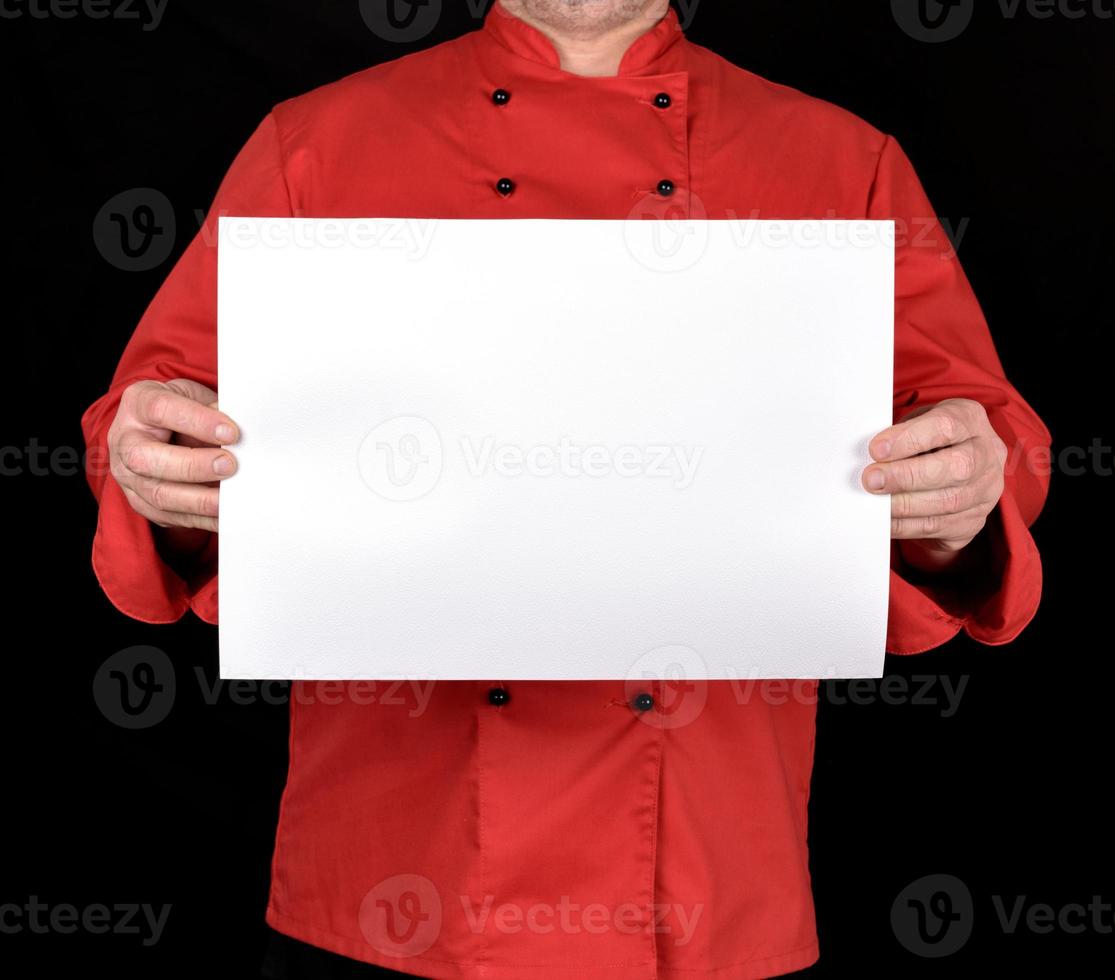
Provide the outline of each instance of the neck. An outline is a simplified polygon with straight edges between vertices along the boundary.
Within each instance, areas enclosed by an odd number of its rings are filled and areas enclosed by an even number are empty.
[[[625,52],[635,40],[652,28],[668,12],[669,0],[650,0],[634,16],[617,21],[595,22],[593,17],[541,18],[530,0],[501,0],[504,10],[535,28],[548,38],[557,52],[563,70],[577,75],[595,77],[616,75]]]

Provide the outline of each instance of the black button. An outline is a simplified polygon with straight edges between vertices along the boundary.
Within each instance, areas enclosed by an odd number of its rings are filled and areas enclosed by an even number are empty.
[[[515,183],[510,179],[505,177],[498,180],[496,184],[496,189],[501,195],[506,196],[510,195],[515,188]]]
[[[668,179],[661,179],[657,185],[657,192],[664,197],[672,195],[675,189],[674,183]]]
[[[661,92],[655,95],[653,102],[655,106],[661,109],[666,109],[671,105],[672,101],[670,95],[664,92]]]
[[[492,92],[491,98],[494,104],[501,106],[505,105],[509,102],[511,95],[506,89],[498,88]]]
[[[510,701],[510,694],[506,689],[497,687],[489,690],[488,695],[488,699],[491,704],[498,707],[505,705]]]
[[[644,692],[639,694],[632,700],[632,707],[641,712],[645,712],[654,707],[654,699],[652,695]]]

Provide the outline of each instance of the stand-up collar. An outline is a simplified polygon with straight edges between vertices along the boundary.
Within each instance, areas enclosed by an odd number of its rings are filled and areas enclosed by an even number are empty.
[[[679,70],[682,47],[679,43],[684,37],[676,12],[671,6],[663,17],[629,46],[621,60],[618,71],[618,76],[650,74]],[[484,29],[501,45],[516,55],[560,69],[560,58],[552,43],[542,32],[505,10],[501,1],[497,0],[485,18]]]

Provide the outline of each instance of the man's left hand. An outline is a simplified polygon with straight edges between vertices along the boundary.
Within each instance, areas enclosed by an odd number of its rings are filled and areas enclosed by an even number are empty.
[[[984,407],[976,401],[956,398],[942,401],[878,433],[868,447],[874,462],[863,471],[863,486],[872,493],[891,495],[892,538],[901,540],[904,557],[925,571],[953,566],[962,550],[979,534],[1003,492],[1007,448],[990,424]]]

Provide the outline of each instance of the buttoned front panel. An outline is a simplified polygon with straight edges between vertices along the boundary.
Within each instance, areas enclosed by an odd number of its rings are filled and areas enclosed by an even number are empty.
[[[578,978],[606,963],[627,970],[631,976],[651,976],[656,964],[655,889],[662,728],[624,699],[622,683],[575,683],[511,682],[506,706],[478,714],[479,829],[482,865],[473,898],[473,923],[482,933],[483,961],[507,976],[524,965],[524,943],[530,950],[526,961],[540,976]],[[588,820],[585,806],[590,799],[604,804]]]
[[[733,945],[737,969],[769,976],[781,972],[779,959],[793,960],[816,941],[808,870],[806,818],[812,760],[817,682],[800,680],[765,682],[743,680],[663,684],[659,708],[665,723],[661,785],[662,806],[670,818],[664,828],[656,866],[656,899],[661,911],[658,956],[663,976],[684,976],[688,970],[714,970],[723,965],[722,950]],[[743,922],[755,924],[744,933],[738,927]]]
[[[478,216],[519,218],[564,217],[621,219],[636,215],[689,217],[688,199],[690,183],[687,108],[688,73],[629,78],[583,79],[498,52],[492,57],[476,59],[479,80],[468,99],[469,136],[474,169],[472,194]],[[504,200],[493,200],[491,185],[503,175],[514,181],[515,191]],[[655,107],[655,96],[668,90],[672,103],[668,111]],[[489,93],[498,89],[511,93],[505,105],[494,104]],[[668,180],[673,194],[661,194],[658,186]]]
[[[309,142],[292,151],[289,162],[292,207],[299,216],[330,217],[380,216],[430,218],[592,218],[691,217],[687,71],[641,77],[584,79],[510,55],[493,42],[476,41],[459,53],[468,70],[465,76],[430,80],[434,86],[453,86],[456,97],[431,101],[425,86],[388,98],[381,80],[358,77],[341,83],[355,90],[343,110],[332,109],[346,136],[326,145]],[[323,91],[276,110],[289,132],[313,129],[323,110],[316,103],[330,100]],[[669,92],[670,107],[659,108],[654,99]],[[362,161],[353,181],[353,160]]]

